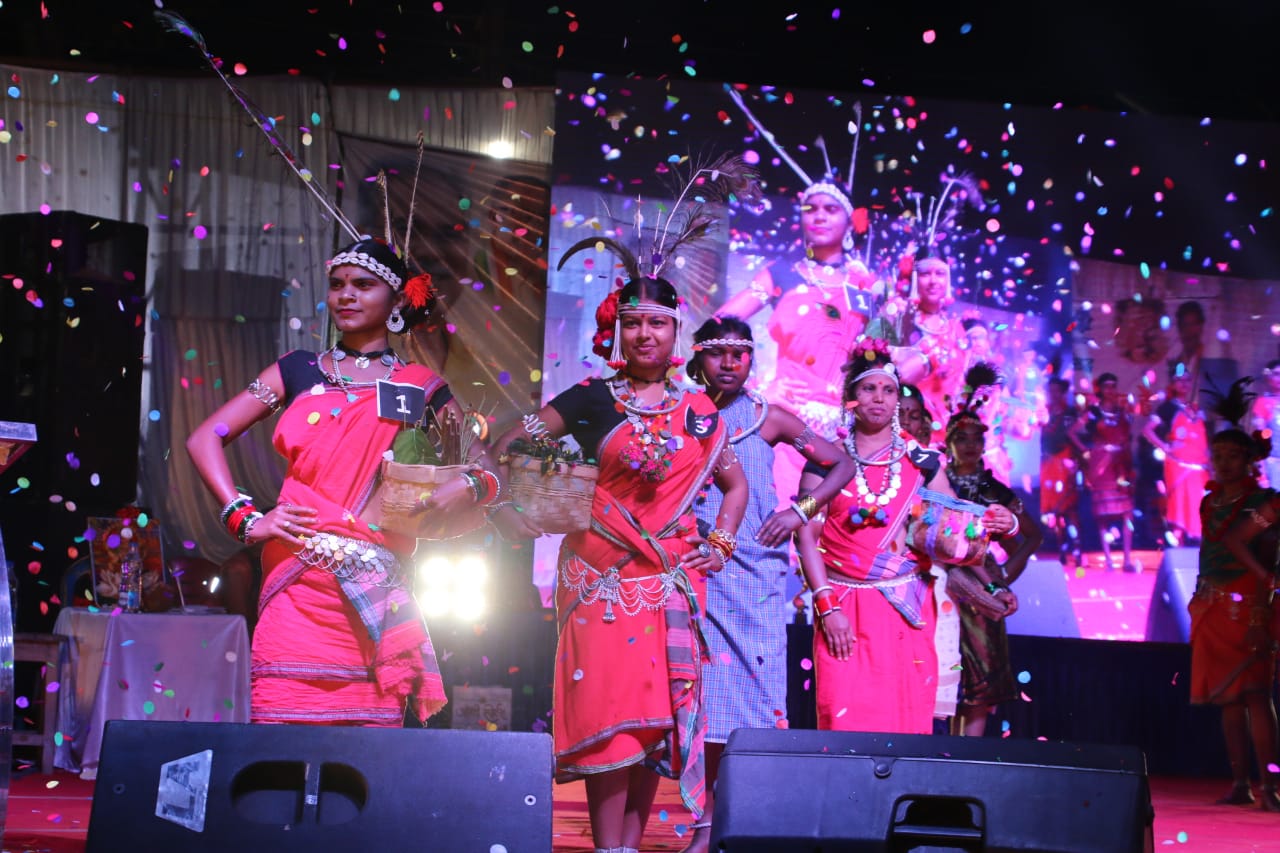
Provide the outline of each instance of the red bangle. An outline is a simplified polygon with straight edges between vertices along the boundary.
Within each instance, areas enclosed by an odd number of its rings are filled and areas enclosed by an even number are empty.
[[[241,525],[247,517],[257,512],[256,508],[250,502],[233,510],[226,520],[226,526],[231,535],[238,537]]]
[[[487,494],[484,503],[489,504],[496,500],[499,495],[501,486],[496,474],[486,469],[481,469],[475,473],[487,483]]]
[[[834,594],[814,599],[814,605],[817,615],[821,617],[825,616],[837,609],[838,609],[834,602],[835,598]]]

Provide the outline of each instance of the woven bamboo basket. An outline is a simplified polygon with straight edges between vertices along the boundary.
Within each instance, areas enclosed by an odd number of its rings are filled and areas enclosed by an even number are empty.
[[[591,510],[599,467],[587,464],[555,463],[547,473],[542,473],[543,461],[538,458],[515,453],[509,455],[508,484],[513,500],[522,508],[526,515],[546,533],[571,533],[587,529],[590,525]]]
[[[484,523],[483,509],[449,516],[428,517],[421,512],[413,513],[420,500],[430,496],[439,485],[468,471],[470,466],[411,465],[384,460],[381,464],[381,474],[378,487],[369,505],[375,510],[373,521],[381,527],[406,535],[424,539],[448,539],[472,531]]]

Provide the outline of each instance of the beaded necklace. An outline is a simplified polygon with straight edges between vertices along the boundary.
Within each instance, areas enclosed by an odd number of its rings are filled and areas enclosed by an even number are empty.
[[[666,479],[672,461],[668,457],[683,447],[683,437],[674,435],[671,430],[671,415],[679,406],[684,393],[668,379],[664,381],[664,396],[654,408],[645,407],[640,402],[634,387],[628,378],[618,375],[605,382],[611,395],[624,413],[632,431],[632,439],[619,453],[620,458],[646,482],[659,483]]]
[[[900,440],[896,435],[890,446],[891,459],[887,462],[866,460],[857,452],[855,432],[851,431],[844,441],[846,448],[854,461],[855,471],[853,479],[858,506],[849,508],[850,523],[855,527],[863,524],[881,526],[887,523],[888,516],[886,508],[898,494],[902,484],[902,458],[905,453],[905,447],[898,453]],[[889,466],[882,482],[883,492],[872,491],[867,480],[864,464]]]

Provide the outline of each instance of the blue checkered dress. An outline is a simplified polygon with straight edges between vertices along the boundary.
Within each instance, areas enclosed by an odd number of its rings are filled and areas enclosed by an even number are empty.
[[[786,720],[786,585],[789,568],[789,545],[766,549],[755,540],[756,531],[778,505],[773,480],[773,448],[756,432],[733,446],[750,486],[750,500],[737,536],[737,546],[733,558],[723,571],[709,577],[706,587],[704,630],[709,646],[712,665],[704,668],[704,705],[709,719],[708,742],[725,742],[734,728],[772,728]],[[741,434],[755,423],[759,411],[745,393],[720,412],[730,436]],[[694,503],[697,517],[713,527],[724,495],[712,485],[705,500]]]

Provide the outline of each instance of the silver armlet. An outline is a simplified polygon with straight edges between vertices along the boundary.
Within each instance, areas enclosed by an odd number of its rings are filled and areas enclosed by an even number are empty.
[[[800,434],[792,442],[794,447],[798,450],[802,452],[813,443],[816,438],[815,434],[810,427],[806,425]]]
[[[264,383],[260,379],[256,378],[252,380],[247,389],[252,396],[269,409],[270,413],[274,413],[282,406],[279,397],[272,388]]]
[[[536,413],[523,416],[522,421],[523,428],[528,435],[534,438],[538,438],[547,432],[548,428],[544,421],[540,419]]]

